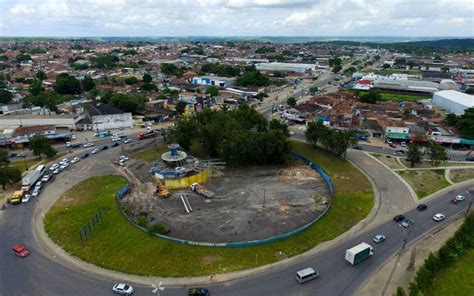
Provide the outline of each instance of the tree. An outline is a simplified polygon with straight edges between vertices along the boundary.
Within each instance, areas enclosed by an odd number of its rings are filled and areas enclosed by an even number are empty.
[[[351,75],[357,71],[355,67],[352,66],[344,70],[344,74],[349,75]]]
[[[445,147],[433,141],[431,141],[429,145],[430,157],[430,161],[431,159],[432,166],[437,166],[442,163],[445,163],[447,158],[447,153]]]
[[[414,167],[416,163],[422,162],[421,161],[423,154],[419,147],[419,145],[415,142],[411,142],[408,146],[407,156],[407,160],[411,163],[411,167]]]
[[[95,83],[93,79],[89,76],[87,74],[82,81],[82,89],[87,92],[95,88]]]
[[[110,103],[114,106],[126,112],[130,112],[135,113],[138,109],[142,107],[144,103],[142,98],[133,96],[128,96],[124,94],[116,93],[118,94],[113,94],[110,99]]]
[[[265,92],[260,92],[258,93],[257,93],[256,97],[258,100],[263,101],[264,98],[268,97],[268,94]]]
[[[306,140],[310,143],[315,147],[320,139],[328,135],[330,131],[328,127],[324,125],[324,123],[320,120],[318,120],[313,122],[309,122],[306,130],[305,133]]]
[[[29,93],[34,96],[36,96],[40,94],[40,93],[44,91],[44,87],[43,89],[41,80],[36,80],[30,85],[29,89]]]
[[[459,117],[453,113],[448,113],[450,114],[447,114],[444,120],[447,124],[456,127],[458,125]]]
[[[313,95],[319,91],[319,88],[314,86],[309,88],[309,92],[312,96]]]
[[[334,73],[338,73],[342,68],[342,61],[340,57],[336,55],[332,57],[328,60],[329,66],[333,68],[332,71]]]
[[[148,91],[158,91],[158,90],[157,86],[153,83],[144,83],[140,88],[141,90]]]
[[[297,103],[297,100],[293,97],[289,97],[287,100],[287,104],[291,107],[295,107]]]
[[[126,84],[131,85],[138,83],[139,81],[136,77],[132,76],[131,77],[127,77],[124,81]]]
[[[209,86],[206,90],[206,94],[208,94],[212,97],[218,96],[219,90],[217,86],[211,85],[213,86]]]
[[[456,125],[462,137],[469,139],[474,139],[474,108],[470,108],[465,110],[464,114],[460,116]]]
[[[391,67],[390,64],[385,63],[381,66],[385,69],[387,69]]]
[[[8,104],[12,99],[13,98],[12,93],[6,90],[2,89],[0,89],[0,103],[3,104]]]
[[[0,168],[0,183],[2,186],[3,190],[5,190],[5,186],[8,184],[12,184],[16,183],[20,181],[22,177],[21,175],[21,171],[19,169],[12,167],[2,167],[4,168]]]
[[[182,76],[183,71],[179,68],[176,65],[167,63],[163,63],[162,65],[161,63],[161,72],[166,75],[169,76],[178,76],[178,77]]]
[[[33,150],[33,154],[36,155],[41,158],[41,155],[44,154],[49,157],[50,157],[56,154],[56,151],[49,145],[48,140],[45,136],[40,134],[37,134],[30,138],[29,145],[29,149]]]
[[[57,76],[56,81],[54,88],[57,93],[62,94],[79,94],[81,90],[81,86],[79,80],[78,80],[74,77],[73,77],[66,73],[62,73]]]
[[[238,85],[246,87],[251,86],[266,86],[270,84],[270,80],[264,75],[254,67],[250,67],[246,68],[242,76],[238,77],[236,81],[237,85]]]
[[[36,77],[38,79],[42,81],[42,80],[46,80],[47,78],[47,76],[45,72],[40,70],[40,71],[37,72]]]
[[[367,93],[365,93],[359,96],[359,100],[362,102],[371,104],[375,104],[379,101],[381,100],[381,96],[378,90],[371,90]]]
[[[8,151],[5,149],[0,149],[0,168],[3,167],[7,167],[10,163],[10,159]]]
[[[469,94],[474,95],[474,87],[470,87],[464,92],[467,94]]]
[[[441,71],[445,73],[449,72],[450,71],[450,67],[445,65],[444,64],[441,68]]]
[[[147,73],[143,75],[142,80],[145,83],[151,83],[152,81],[152,76],[149,74]]]
[[[30,55],[25,53],[21,53],[16,56],[16,62],[18,62],[18,63],[32,60],[31,56]]]
[[[180,115],[183,114],[186,108],[187,104],[185,101],[179,100],[175,108],[176,113]]]

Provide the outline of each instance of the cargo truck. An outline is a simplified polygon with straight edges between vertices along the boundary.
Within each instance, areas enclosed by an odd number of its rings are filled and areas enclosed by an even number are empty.
[[[349,264],[354,265],[355,265],[368,258],[372,256],[373,254],[373,248],[368,244],[364,242],[362,242],[362,243],[358,245],[346,250],[345,259]]]
[[[142,140],[156,137],[160,134],[158,132],[151,130],[153,131],[151,131],[144,133],[140,132],[138,135],[138,140]]]
[[[24,192],[29,191],[33,186],[42,176],[45,172],[46,169],[44,165],[40,165],[34,170],[32,170],[28,172],[26,176],[22,178],[22,185],[21,190]]]

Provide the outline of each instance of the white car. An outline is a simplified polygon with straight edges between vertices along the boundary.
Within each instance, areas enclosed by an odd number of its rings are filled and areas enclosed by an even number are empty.
[[[123,155],[119,157],[119,160],[128,161],[129,160],[128,156],[124,155]]]
[[[40,192],[40,190],[38,190],[35,188],[31,195],[31,196],[36,198],[37,197],[39,196]]]
[[[118,164],[123,167],[124,165],[125,167],[125,161],[123,160],[119,160]]]
[[[407,146],[406,142],[402,141],[401,144],[402,147],[406,147]]]
[[[69,163],[65,163],[60,166],[61,170],[63,170],[69,166]]]
[[[30,194],[25,194],[22,198],[21,202],[23,203],[27,203],[29,200],[31,196]]]
[[[130,138],[128,138],[124,140],[123,143],[126,144],[132,143],[134,141]]]
[[[379,243],[383,242],[386,238],[384,235],[380,234],[376,234],[373,238],[373,240],[375,243]]]
[[[56,169],[60,166],[56,163],[53,163],[55,164],[51,165],[50,169],[49,167],[50,171],[52,171],[56,170]]]
[[[83,148],[87,148],[95,146],[94,145],[94,143],[88,142],[89,143],[85,143],[83,146]]]
[[[464,201],[465,199],[466,198],[462,195],[457,195],[455,199],[457,200],[455,201]]]
[[[127,284],[123,283],[117,283],[119,284],[115,284],[112,289],[115,294],[130,295],[132,295],[134,291],[133,287]]]
[[[69,159],[67,158],[62,159],[59,163],[60,165],[64,165],[69,163]]]
[[[38,181],[35,185],[35,190],[37,187],[39,191],[42,187],[42,181]]]
[[[112,137],[112,141],[117,142],[115,141],[120,141],[120,137]]]
[[[53,174],[58,174],[60,172],[59,168],[56,168],[53,172]]]
[[[48,175],[44,175],[41,180],[41,181],[45,183],[49,181],[51,179],[51,175],[47,174]]]
[[[434,221],[438,222],[442,221],[445,217],[445,215],[440,213],[438,213],[434,215],[433,218]]]
[[[71,161],[72,164],[76,163],[80,161],[80,158],[78,157],[74,157]]]
[[[91,154],[95,154],[99,152],[99,150],[100,149],[96,148],[92,150],[91,153]]]

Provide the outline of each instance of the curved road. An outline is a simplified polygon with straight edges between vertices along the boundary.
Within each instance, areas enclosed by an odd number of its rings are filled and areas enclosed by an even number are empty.
[[[248,278],[239,279],[208,286],[213,295],[352,295],[364,281],[368,280],[373,272],[390,257],[400,250],[403,244],[403,232],[397,224],[390,220],[378,223],[375,228],[352,235],[328,249],[300,262],[292,262],[272,269],[265,273]],[[71,269],[52,257],[45,255],[33,236],[32,229],[32,216],[38,202],[33,199],[30,203],[9,207],[0,213],[0,255],[2,259],[0,267],[0,295],[111,295],[112,281]],[[359,151],[350,151],[349,158],[370,175],[379,189],[381,204],[379,211],[388,210],[387,214],[400,213],[403,208],[413,208],[415,203],[409,193],[386,168],[374,161],[370,161],[365,154]],[[53,183],[47,185],[39,198],[54,200],[58,194],[66,190],[76,183],[93,175],[114,173],[110,162],[116,159],[120,149],[109,149],[78,163],[59,175]],[[432,215],[438,212],[444,213],[448,220],[467,208],[468,202],[452,205],[448,202],[453,195],[465,192],[469,186],[465,185],[433,198],[427,202],[429,208],[426,212],[408,211],[406,215],[416,221],[415,225],[410,228],[409,243],[446,222],[436,223],[431,219]],[[344,254],[346,249],[363,241],[370,242],[374,233],[384,233],[387,237],[387,241],[379,245],[375,245],[375,256],[354,267],[347,265],[344,260]],[[295,272],[309,266],[316,268],[321,274],[321,278],[305,285],[298,285],[294,278]],[[13,243],[24,243],[32,252],[31,256],[25,259],[18,258],[9,252]],[[160,295],[186,295],[186,287],[168,287]],[[153,295],[150,287],[136,286],[136,295]]]

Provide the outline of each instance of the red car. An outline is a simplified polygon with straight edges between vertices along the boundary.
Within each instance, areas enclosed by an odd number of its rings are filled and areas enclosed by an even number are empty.
[[[13,246],[12,250],[14,254],[22,258],[27,257],[30,253],[30,251],[28,250],[23,246],[17,244]]]

